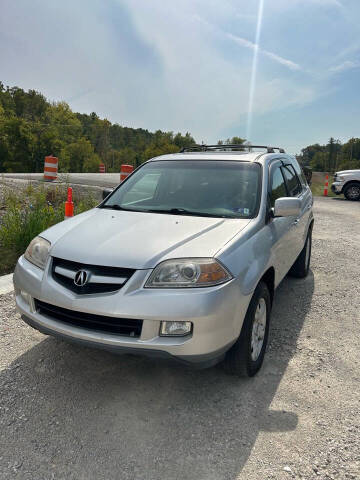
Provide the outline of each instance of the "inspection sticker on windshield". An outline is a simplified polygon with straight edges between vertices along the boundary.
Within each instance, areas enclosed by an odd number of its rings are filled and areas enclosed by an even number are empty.
[[[233,211],[242,215],[247,216],[250,214],[250,210],[247,208],[234,208]]]

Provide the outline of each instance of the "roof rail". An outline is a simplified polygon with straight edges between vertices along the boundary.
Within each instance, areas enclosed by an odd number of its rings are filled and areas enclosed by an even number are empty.
[[[267,146],[263,146],[247,144],[227,144],[207,145],[203,144],[201,145],[195,144],[189,147],[185,147],[180,150],[180,153],[186,152],[190,152],[203,151],[203,152],[210,151],[222,151],[226,150],[239,151],[244,151],[248,150],[250,153],[254,149],[265,149],[269,153],[275,153],[275,150],[277,150],[281,153],[285,153],[285,150],[283,148]]]

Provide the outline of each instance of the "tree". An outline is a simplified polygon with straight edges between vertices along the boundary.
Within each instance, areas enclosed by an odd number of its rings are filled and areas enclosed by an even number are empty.
[[[127,163],[137,166],[148,158],[160,154],[178,151],[182,148],[191,146],[195,141],[189,132],[185,134],[161,131],[151,132],[141,128],[136,129],[114,124],[106,119],[101,119],[94,111],[90,114],[74,113],[66,102],[50,102],[40,93],[34,90],[25,91],[17,87],[9,87],[0,82],[0,171],[23,171],[28,172],[43,171],[44,157],[51,154],[59,157],[59,171],[98,171],[98,166],[101,160],[106,164],[108,171],[119,171],[121,163]]]
[[[34,171],[34,149],[36,140],[31,131],[31,128],[25,120],[18,118],[10,118],[1,121],[0,148],[3,155],[2,169],[7,172],[30,172]]]
[[[328,154],[325,152],[317,151],[313,157],[310,162],[310,166],[313,171],[325,171],[328,160]]]
[[[170,143],[163,141],[165,142],[155,142],[147,147],[145,150],[143,158],[144,160],[145,161],[149,159],[157,156],[166,154],[179,152],[179,148],[177,146]]]
[[[225,140],[218,140],[217,144],[220,145],[241,145],[245,144],[246,140],[240,137],[236,136],[232,137]],[[235,148],[232,150],[245,150],[242,148]]]
[[[83,163],[82,170],[84,172],[91,172],[95,173],[99,172],[99,168],[100,162],[101,164],[100,158],[97,154],[93,153],[93,154],[86,158],[85,159]]]
[[[61,152],[59,160],[59,171],[66,172],[99,171],[100,158],[94,153],[94,149],[89,140],[81,138],[77,141],[65,146]]]
[[[112,172],[119,172],[122,164],[127,164],[132,165],[135,167],[137,166],[136,161],[136,152],[132,149],[128,147],[119,150],[121,151],[115,150],[111,150],[108,154],[105,162],[107,169],[107,171]]]

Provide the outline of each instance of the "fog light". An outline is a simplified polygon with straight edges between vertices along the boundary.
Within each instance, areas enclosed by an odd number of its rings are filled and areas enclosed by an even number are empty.
[[[31,312],[34,313],[36,310],[33,297],[31,295],[24,291],[20,289],[19,292],[19,294],[22,300],[28,305]]]
[[[24,301],[26,303],[30,306],[32,302],[32,297],[26,292],[22,290],[20,290],[20,295]]]
[[[187,335],[191,333],[192,327],[192,323],[190,322],[184,322],[168,321],[164,321],[161,323],[160,334],[162,336],[182,336]]]

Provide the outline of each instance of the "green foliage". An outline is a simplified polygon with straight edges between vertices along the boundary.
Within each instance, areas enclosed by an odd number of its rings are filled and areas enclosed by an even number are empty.
[[[99,168],[100,160],[99,156],[94,153],[94,149],[90,141],[83,137],[78,140],[67,145],[61,150],[60,156],[62,159],[62,172],[98,172]]]
[[[66,197],[66,186],[35,187],[30,182],[27,187],[20,191],[14,191],[6,188],[5,195],[3,200],[5,205],[5,215],[1,218],[0,231],[0,274],[6,273],[14,268],[17,259],[25,250],[32,239],[37,235],[51,226],[63,220],[64,220],[64,200]],[[94,197],[90,194],[85,195],[74,194],[75,215],[94,207],[98,203]]]
[[[313,171],[317,171],[332,172],[349,169],[360,169],[360,138],[351,138],[347,143],[341,144],[341,142],[331,137],[326,145],[313,144],[301,150],[302,153],[298,157],[301,164],[306,166],[310,166]]]
[[[196,142],[189,132],[185,134],[159,131],[152,133],[147,130],[124,127],[99,118],[96,113],[86,114],[74,113],[65,102],[50,103],[43,95],[33,90],[27,92],[17,87],[5,87],[0,81],[0,172],[39,172],[43,170],[44,156],[51,154],[59,157],[59,172],[98,172],[100,162],[106,163],[106,171],[119,172],[122,162],[137,166],[152,156],[177,151]]]

